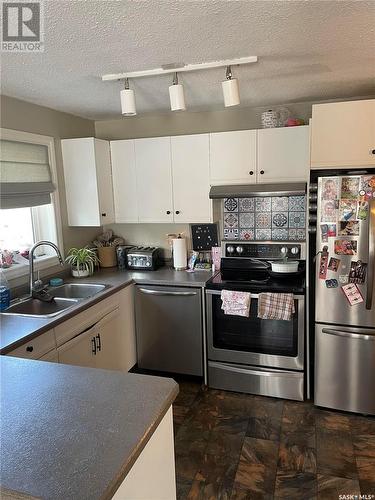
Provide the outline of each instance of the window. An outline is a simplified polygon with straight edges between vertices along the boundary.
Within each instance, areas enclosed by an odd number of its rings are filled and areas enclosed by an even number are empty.
[[[59,211],[57,177],[56,173],[53,138],[5,129],[1,129],[1,152],[0,156],[1,174],[0,242],[0,264],[6,274],[10,278],[21,276],[28,273],[28,251],[34,243],[43,239],[55,242],[62,250],[62,243]],[[51,247],[46,246],[37,248],[35,255],[39,262],[38,269],[43,269],[56,265],[58,261],[56,255]]]

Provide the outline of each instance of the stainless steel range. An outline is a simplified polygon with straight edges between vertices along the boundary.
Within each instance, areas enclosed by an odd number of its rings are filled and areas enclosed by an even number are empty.
[[[221,272],[210,279],[206,286],[208,374],[208,383],[210,387],[248,393],[299,400],[304,400],[305,384],[304,370],[305,328],[305,243],[279,242],[254,243],[256,242],[223,242],[222,251]],[[290,321],[261,319],[257,318],[258,298],[261,292],[293,293],[295,305],[295,313]],[[222,289],[251,292],[251,303],[249,317],[225,315],[222,309],[221,293]],[[298,271],[291,274],[280,275],[270,272],[268,263],[286,256],[299,261]]]

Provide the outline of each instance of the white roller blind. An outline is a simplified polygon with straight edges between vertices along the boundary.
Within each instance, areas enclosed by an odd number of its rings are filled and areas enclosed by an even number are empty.
[[[48,147],[44,145],[5,140],[0,140],[0,204],[1,208],[16,208],[42,205],[51,203],[50,193],[54,190],[49,162]]]

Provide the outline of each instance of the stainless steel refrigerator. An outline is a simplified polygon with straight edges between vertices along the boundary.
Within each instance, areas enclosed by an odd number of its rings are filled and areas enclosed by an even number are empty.
[[[315,301],[315,366],[314,403],[319,406],[366,414],[375,415],[375,214],[375,168],[364,171],[352,171],[338,175],[325,171],[324,175],[317,177],[316,248]]]

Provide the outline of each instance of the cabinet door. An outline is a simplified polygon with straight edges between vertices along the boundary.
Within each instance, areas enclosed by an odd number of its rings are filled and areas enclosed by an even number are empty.
[[[115,222],[120,223],[134,223],[138,222],[138,202],[136,176],[135,147],[134,140],[119,140],[110,142],[111,152],[115,215]]]
[[[67,139],[61,141],[63,161],[68,218],[69,226],[101,226],[97,177],[96,172],[94,138],[81,138],[79,139]]]
[[[109,142],[107,141],[95,139],[95,149],[96,169],[98,188],[100,218],[101,224],[109,224],[114,222],[114,209],[113,202],[112,179]]]
[[[59,363],[88,367],[96,367],[96,360],[95,331],[95,327],[93,327],[88,330],[80,334],[57,349]]]
[[[375,165],[375,99],[371,100],[353,101],[313,105],[312,118],[311,161],[312,168],[333,168],[358,166]]]
[[[256,144],[257,130],[246,130],[244,131],[239,131],[215,133],[210,134],[210,178],[211,184],[232,184],[241,183],[252,184],[256,183],[256,162],[257,158],[256,151]]]
[[[120,338],[121,342],[119,349],[121,351],[123,371],[128,371],[137,363],[136,352],[135,321],[134,306],[134,284],[131,284],[119,292],[120,325],[121,334]]]
[[[97,368],[128,371],[124,367],[124,350],[126,347],[120,321],[119,307],[101,319],[95,326],[95,337],[97,353],[95,360]]]
[[[275,182],[307,181],[309,176],[309,126],[300,126],[298,127],[289,127],[258,130],[258,160],[257,177],[258,183],[274,181]]]
[[[210,187],[209,178],[209,134],[200,134],[198,135],[176,136],[171,138],[172,173],[173,183],[174,217],[174,222],[193,223],[200,223],[211,222],[211,202],[209,198],[209,191]]]
[[[173,222],[173,209],[171,168],[170,137],[162,137],[158,138],[135,139],[135,146],[136,168],[139,222]]]
[[[43,356],[39,358],[39,361],[43,361],[52,362],[58,363],[58,354],[56,349],[53,350]]]

